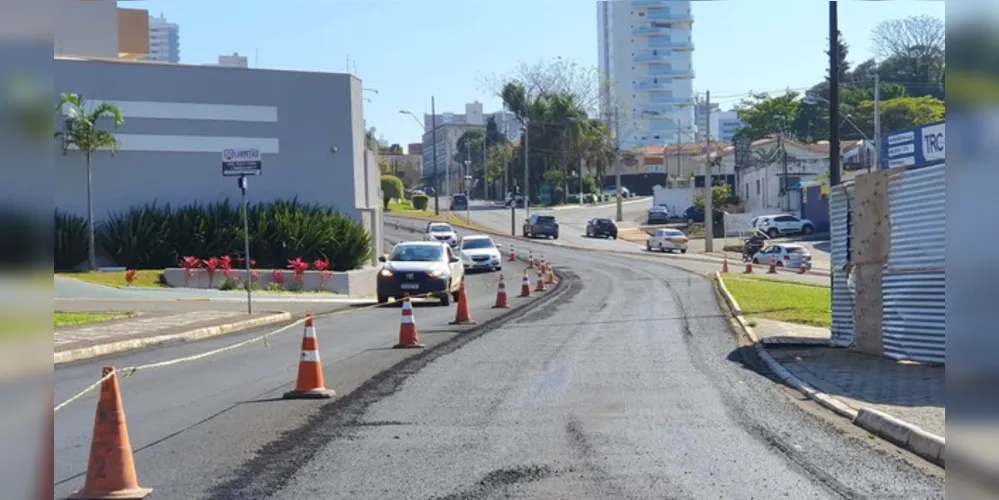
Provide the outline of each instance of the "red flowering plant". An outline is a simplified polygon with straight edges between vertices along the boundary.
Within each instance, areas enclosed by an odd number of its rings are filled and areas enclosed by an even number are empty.
[[[232,263],[233,259],[230,255],[225,255],[220,258],[220,263],[224,276],[227,280],[233,278]]]
[[[279,269],[274,269],[272,272],[272,282],[276,284],[280,285],[284,283],[284,277],[283,270]]]
[[[138,272],[134,269],[127,269],[125,273],[125,278],[128,285],[131,286],[134,282],[136,278],[136,272]]]
[[[214,286],[214,278],[215,274],[221,266],[221,260],[217,257],[211,257],[211,258],[204,260],[204,266],[207,272],[209,279],[209,286],[210,288]]]
[[[317,259],[312,263],[312,267],[316,270],[320,272],[321,280],[320,288],[325,291],[332,275],[330,260],[324,259]]]
[[[196,272],[202,265],[202,261],[198,257],[192,256],[184,256],[180,262],[180,266],[185,270],[185,286],[189,286],[189,282]]]
[[[288,260],[288,268],[293,270],[293,276],[294,280],[301,284],[304,280],[304,273],[309,269],[310,265],[308,262],[303,260],[300,257],[292,260]]]

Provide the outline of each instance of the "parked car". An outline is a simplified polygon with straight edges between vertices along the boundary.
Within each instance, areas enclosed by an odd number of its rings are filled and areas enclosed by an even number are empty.
[[[617,194],[617,187],[613,185],[609,186],[606,186],[602,189],[602,193],[609,196],[615,197]],[[630,197],[630,192],[626,187],[622,186],[621,189],[621,194],[622,198],[626,198]]]
[[[665,206],[657,205],[656,206],[650,207],[647,212],[647,224],[665,224],[669,222],[670,218],[669,210]]]
[[[777,267],[799,268],[804,262],[806,270],[810,270],[812,266],[812,256],[804,246],[796,244],[776,244],[767,246],[762,250],[753,256],[752,261],[755,264],[769,265],[773,261]]]
[[[558,239],[559,235],[559,225],[554,216],[548,215],[533,214],[526,219],[522,229],[522,236],[534,238],[538,237],[549,237],[553,239]]]
[[[811,220],[799,218],[789,214],[778,214],[774,215],[766,215],[755,218],[751,222],[752,226],[764,232],[773,239],[782,235],[799,233],[807,235],[814,232],[814,225]]]
[[[515,195],[512,193],[507,193],[505,200],[505,205],[508,207],[514,204],[518,208],[524,208],[524,197],[521,195]]]
[[[690,206],[684,211],[683,218],[689,223],[704,223],[704,214],[703,209],[699,208],[695,206]]]
[[[397,244],[389,254],[379,257],[382,267],[377,277],[377,299],[380,304],[387,302],[389,298],[401,299],[406,294],[415,297],[436,297],[442,306],[449,306],[452,300],[457,301],[461,283],[464,279],[464,267],[455,250],[443,242],[425,241],[423,242],[405,242]]]
[[[453,227],[449,223],[432,222],[427,225],[424,237],[424,241],[437,241],[449,244],[452,247],[457,247],[458,243],[458,236]]]
[[[673,252],[678,251],[682,253],[686,253],[688,248],[688,239],[682,231],[675,229],[658,229],[647,238],[646,247],[648,251],[657,250],[661,252]]]
[[[500,249],[501,245],[497,243],[488,235],[468,235],[461,238],[460,248],[461,256],[466,270],[493,270],[497,271],[502,270],[502,257],[500,253]]]
[[[618,233],[618,228],[615,221],[607,218],[591,218],[588,222],[586,229],[586,237],[607,237],[617,239]]]
[[[449,210],[453,211],[458,210],[467,210],[469,201],[467,196],[464,194],[453,194],[450,201],[450,206]]]

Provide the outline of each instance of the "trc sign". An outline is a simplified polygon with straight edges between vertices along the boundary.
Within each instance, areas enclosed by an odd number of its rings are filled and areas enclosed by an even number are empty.
[[[945,122],[932,124],[893,132],[884,138],[881,145],[880,168],[887,169],[905,166],[925,166],[944,162],[946,157],[945,148]]]

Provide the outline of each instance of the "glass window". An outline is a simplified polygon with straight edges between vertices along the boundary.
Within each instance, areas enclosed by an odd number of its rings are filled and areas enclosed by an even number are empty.
[[[435,245],[402,245],[396,247],[389,258],[390,261],[403,262],[432,262],[441,260],[443,253],[443,247]]]
[[[489,238],[474,238],[472,239],[465,239],[462,241],[461,248],[464,249],[484,249],[495,248],[494,242]]]
[[[430,224],[429,229],[430,232],[453,232],[453,228],[449,224],[443,223],[433,223],[435,224]]]

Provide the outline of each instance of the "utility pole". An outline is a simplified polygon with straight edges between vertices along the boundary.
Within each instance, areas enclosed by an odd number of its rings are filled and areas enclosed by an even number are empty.
[[[621,145],[619,121],[619,109],[615,105],[614,115],[615,157],[614,155],[615,165],[616,189],[616,221],[619,222],[623,221],[623,207],[622,196],[621,173]]]
[[[874,131],[872,164],[875,170],[880,169],[880,153],[881,131],[880,95],[880,83],[879,68],[875,67],[875,82],[874,105]],[[868,166],[869,173],[872,166]]]
[[[465,193],[469,200],[471,199],[471,188],[470,183],[472,158],[471,157],[471,146],[470,141],[466,141],[466,155],[467,159],[465,172],[463,182],[464,180]]]
[[[781,183],[782,189],[782,193],[784,197],[783,201],[785,211],[790,211],[790,196],[788,182],[788,159],[786,151],[786,147],[782,133],[778,137],[779,149],[781,157],[782,167],[782,179]]]
[[[524,123],[524,149],[524,188],[522,193],[526,218],[530,218],[529,173],[529,132],[530,120],[525,118]],[[513,204],[515,208],[515,202]]]
[[[432,128],[433,158],[433,165],[434,191],[434,206],[435,214],[439,215],[440,212],[439,207],[439,199],[440,185],[438,171],[437,143],[436,136],[437,129],[436,124],[435,101],[435,97],[431,96],[431,103]]]
[[[683,146],[681,134],[682,129],[680,125],[681,122],[678,119],[677,123],[678,127],[677,140],[677,161],[678,173],[677,180],[682,179],[682,150]],[[664,156],[664,166],[667,162]],[[667,172],[668,174],[668,167]]]
[[[482,167],[483,179],[483,189],[484,199],[488,199],[489,189],[489,184],[487,171],[488,151],[488,145],[487,141],[488,135],[488,125],[484,131],[483,140],[483,158],[482,156],[483,163]]]
[[[830,187],[839,185],[841,176],[840,167],[840,137],[839,130],[840,126],[839,67],[838,40],[838,10],[836,1],[829,1],[829,80],[830,89],[829,94],[829,126],[830,130],[829,143],[830,147],[829,152],[829,181]]]
[[[713,203],[712,196],[713,192],[711,179],[710,120],[711,116],[710,91],[706,91],[706,99],[705,156],[704,199],[705,243],[705,252],[709,253],[713,252]]]

